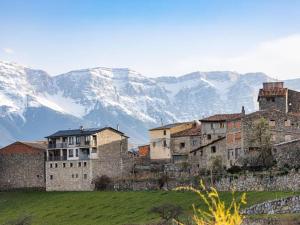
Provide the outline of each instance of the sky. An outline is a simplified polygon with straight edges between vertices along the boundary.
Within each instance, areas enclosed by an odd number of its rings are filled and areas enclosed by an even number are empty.
[[[0,60],[15,62],[44,70],[53,75],[67,72],[71,70],[94,67],[123,67],[130,68],[150,77],[169,75],[181,75],[195,71],[213,71],[228,70],[242,73],[253,72],[263,72],[277,79],[283,79],[300,78],[300,0],[219,0],[114,0],[50,0],[46,1],[20,0],[0,0]]]

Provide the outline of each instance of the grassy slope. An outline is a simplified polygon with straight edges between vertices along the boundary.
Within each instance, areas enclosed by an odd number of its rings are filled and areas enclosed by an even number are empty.
[[[190,211],[192,203],[200,203],[194,193],[164,192],[154,191],[156,192],[5,192],[0,193],[0,224],[12,219],[17,218],[22,215],[31,215],[34,223],[40,225],[53,225],[57,224],[62,225],[85,225],[102,224],[100,225],[111,224],[113,225],[131,223],[146,223],[157,219],[157,215],[149,213],[151,207],[167,202],[181,205],[185,210]],[[249,205],[267,200],[288,196],[294,194],[290,192],[249,192],[247,195]],[[222,197],[227,203],[231,198],[231,193],[222,193]]]

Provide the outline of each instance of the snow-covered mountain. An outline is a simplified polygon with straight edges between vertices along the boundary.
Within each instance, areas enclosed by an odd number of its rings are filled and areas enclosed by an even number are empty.
[[[28,68],[14,63],[0,61],[0,146],[18,139],[25,139],[30,140],[39,139],[59,129],[77,128],[80,124],[87,127],[106,126],[118,127],[130,136],[132,142],[138,143],[147,142],[147,129],[160,124],[169,122],[199,119],[210,114],[225,112],[239,112],[243,104],[248,112],[257,109],[256,101],[258,89],[262,86],[262,82],[274,80],[263,73],[241,74],[227,71],[219,72],[196,72],[178,77],[168,77],[148,78],[139,73],[129,69],[123,68],[114,69],[101,67],[89,69],[78,70],[55,76],[48,75],[45,71]],[[292,85],[300,83],[300,79],[287,84]]]

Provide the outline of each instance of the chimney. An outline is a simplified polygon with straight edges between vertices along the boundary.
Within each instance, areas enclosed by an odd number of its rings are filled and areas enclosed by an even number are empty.
[[[245,109],[243,105],[242,108],[241,112],[244,116],[245,114]]]

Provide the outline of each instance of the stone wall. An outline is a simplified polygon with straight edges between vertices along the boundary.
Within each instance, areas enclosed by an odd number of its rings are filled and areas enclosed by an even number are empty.
[[[0,154],[0,189],[8,189],[29,188],[36,188],[45,189],[45,159],[44,152],[39,153],[31,154],[22,153],[12,154]]]
[[[266,214],[282,214],[299,213],[300,211],[300,196],[290,196],[292,197],[283,198],[276,200],[268,201],[258,204],[256,204],[246,209],[241,211],[241,213],[245,215]]]
[[[286,112],[287,103],[286,96],[280,96],[266,97],[262,97],[262,95],[259,99],[259,108],[260,110],[264,110],[274,108],[279,110],[283,112]],[[272,99],[270,98],[274,98]],[[274,99],[274,101],[272,100]]]
[[[300,173],[296,172],[291,172],[285,175],[255,174],[252,173],[241,175],[226,176],[217,180],[214,185],[218,190],[223,191],[229,191],[234,189],[238,191],[300,191]]]
[[[272,152],[273,155],[277,163],[277,166],[281,168],[285,167],[294,168],[299,168],[300,166],[300,139],[298,139],[291,141],[282,143],[274,146]]]
[[[92,182],[93,178],[92,167],[96,160],[70,160],[66,161],[46,161],[46,191],[86,191],[93,190]]]
[[[300,92],[299,92],[292,90],[288,90],[288,111],[291,112],[299,112],[300,110]]]

